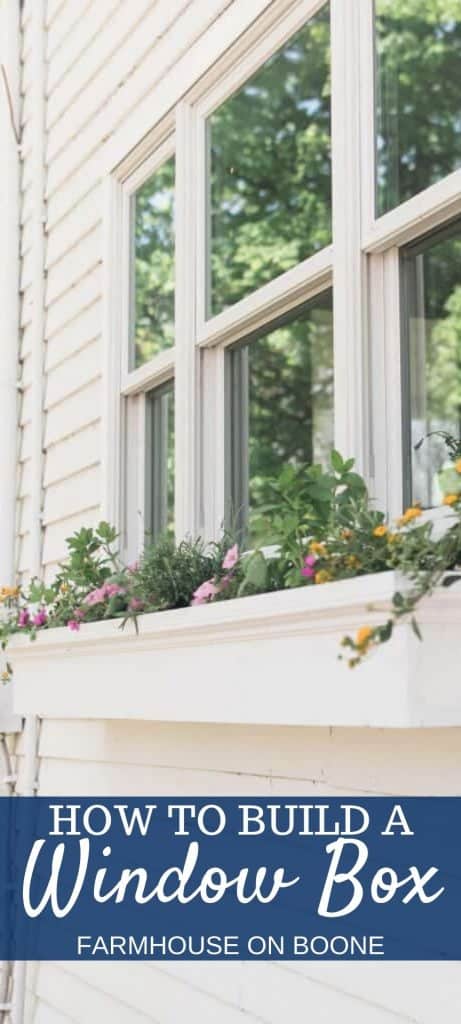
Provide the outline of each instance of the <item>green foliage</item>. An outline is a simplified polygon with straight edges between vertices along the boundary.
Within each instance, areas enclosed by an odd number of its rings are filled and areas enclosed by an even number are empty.
[[[113,618],[136,620],[140,614],[301,586],[312,586],[393,568],[398,570],[406,584],[395,593],[386,622],[362,627],[355,638],[344,637],[343,645],[350,650],[349,665],[357,665],[371,648],[389,640],[398,621],[408,621],[418,639],[422,636],[414,614],[419,601],[441,583],[448,586],[461,579],[461,459],[442,475],[449,487],[448,502],[453,511],[453,523],[440,538],[434,537],[432,523],[422,521],[419,507],[409,508],[392,529],[384,521],[383,514],[371,508],[363,479],[354,470],[354,462],[333,450],[328,471],[318,465],[295,468],[289,465],[271,483],[272,501],[266,508],[262,546],[242,554],[226,532],[218,543],[207,545],[200,539],[186,539],[178,544],[167,534],[145,549],[138,565],[126,567],[120,561],[116,548],[117,532],[104,521],[95,528],[83,528],[67,540],[68,556],[51,586],[34,579],[26,590],[15,587],[0,587],[0,646],[4,652],[12,635],[21,631],[34,639],[39,630],[66,625],[77,631],[82,623]],[[6,661],[0,677],[5,681],[11,676],[11,665]],[[450,438],[446,439],[451,451],[458,453],[458,443]],[[271,549],[267,547],[268,536],[276,543]]]
[[[280,586],[301,586],[304,580],[300,574],[309,539],[323,540],[331,535],[332,531],[346,529],[356,522],[358,516],[364,516],[367,497],[366,487],[362,478],[353,471],[354,459],[344,460],[338,452],[332,451],[330,458],[331,469],[325,470],[319,465],[306,465],[296,468],[288,463],[278,477],[267,483],[272,499],[261,511],[259,522],[255,522],[254,533],[257,547],[269,544],[277,545],[279,554],[270,559],[272,566],[271,571]],[[368,512],[371,521],[375,522],[376,514]]]
[[[201,539],[186,539],[177,544],[169,535],[165,535],[146,549],[133,576],[133,595],[142,605],[144,611],[158,611],[166,609],[181,608],[190,605],[195,591],[205,581],[222,575],[222,560],[229,544],[228,536],[224,537],[220,543],[206,546]]]

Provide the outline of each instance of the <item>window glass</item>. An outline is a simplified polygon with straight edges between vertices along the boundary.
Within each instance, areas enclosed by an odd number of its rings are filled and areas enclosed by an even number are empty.
[[[174,531],[174,489],[175,483],[174,460],[174,382],[169,382],[149,392],[146,397],[146,497],[145,524],[147,541],[166,531]]]
[[[151,359],[160,351],[174,345],[174,189],[175,161],[173,157],[163,164],[136,193],[133,200],[134,238],[134,254],[132,368],[138,367]]]
[[[457,437],[461,435],[461,221],[417,246],[409,247],[402,256],[406,337],[404,373],[407,450],[410,463],[406,476],[411,480],[412,492],[405,495],[407,500],[419,501],[425,508],[440,504],[441,497],[436,476],[446,461],[447,453],[442,437],[433,436],[415,449],[426,435],[435,431],[445,431]]]
[[[375,0],[376,22],[377,176],[377,213],[381,214],[413,196],[461,166],[461,5],[459,0]]]
[[[227,377],[229,394],[230,430],[228,489],[229,520],[250,537],[262,507],[274,499],[270,484],[287,463],[296,466],[305,463],[326,462],[334,441],[333,418],[333,334],[332,293],[328,292],[318,297],[301,311],[297,311],[259,335],[231,349],[228,355]]]
[[[310,21],[271,58],[251,79],[212,114],[208,121],[209,164],[209,230],[208,315],[216,314],[331,242],[330,92],[330,51],[329,6],[325,5]]]

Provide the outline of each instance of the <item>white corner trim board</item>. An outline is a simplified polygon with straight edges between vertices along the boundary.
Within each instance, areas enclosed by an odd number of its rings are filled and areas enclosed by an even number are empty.
[[[397,582],[394,573],[388,572],[335,583],[233,600],[212,605],[140,616],[138,636],[132,624],[121,630],[118,620],[84,625],[76,635],[64,629],[42,632],[34,643],[16,636],[10,654],[14,669],[14,706],[16,713],[58,718],[137,719],[176,722],[333,726],[407,727],[461,725],[461,688],[453,669],[456,659],[461,609],[461,587],[443,590],[424,602],[419,615],[424,641],[418,641],[408,626],[399,626],[392,641],[374,653],[363,665],[351,672],[338,658],[341,637],[367,623],[382,622]]]

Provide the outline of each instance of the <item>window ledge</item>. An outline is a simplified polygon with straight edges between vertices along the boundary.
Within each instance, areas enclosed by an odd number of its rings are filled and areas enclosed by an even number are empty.
[[[425,638],[421,644],[408,626],[398,627],[392,641],[373,654],[364,664],[351,673],[338,658],[340,638],[365,624],[383,621],[384,611],[399,584],[393,571],[311,588],[304,588],[238,599],[211,605],[140,616],[138,636],[131,622],[123,631],[118,620],[84,625],[76,635],[62,628],[41,633],[34,643],[16,636],[10,653],[14,669],[14,710],[21,715],[32,713],[45,717],[63,718],[136,719],[176,722],[335,726],[405,727],[461,725],[461,688],[452,667],[457,663],[461,609],[461,586],[442,590],[423,603],[418,618]]]

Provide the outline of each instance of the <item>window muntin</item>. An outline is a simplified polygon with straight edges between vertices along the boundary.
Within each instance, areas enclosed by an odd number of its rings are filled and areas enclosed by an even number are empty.
[[[404,468],[406,480],[411,483],[411,493],[405,495],[408,500],[419,501],[426,509],[441,503],[437,475],[446,460],[446,448],[441,438],[433,435],[415,450],[416,445],[429,433],[442,430],[456,436],[461,435],[461,220],[446,229],[404,250],[402,256],[405,343],[404,352],[404,387],[405,430],[407,441],[407,464]]]
[[[174,295],[175,279],[174,256],[174,213],[175,159],[171,156],[135,193],[132,200],[133,246],[132,344],[131,359],[131,370],[149,362],[157,353],[174,345]]]
[[[169,381],[165,384],[157,387],[146,393],[146,424],[145,511],[144,521],[146,542],[167,531],[173,531],[174,525],[175,461],[174,456],[174,381]]]
[[[330,84],[330,41],[329,8],[327,3],[239,89],[209,117],[207,123],[209,179],[209,232],[207,313],[211,317],[331,243]]]
[[[382,214],[423,190],[461,166],[461,101],[460,78],[461,54],[461,7],[450,0],[375,0],[376,104],[377,214]]]
[[[333,419],[333,347],[332,292],[328,291],[316,297],[301,310],[295,310],[278,322],[267,327],[257,335],[229,349],[227,356],[228,430],[228,467],[227,498],[228,520],[250,539],[262,507],[273,499],[269,481],[279,474],[284,466],[326,461],[334,439]]]

